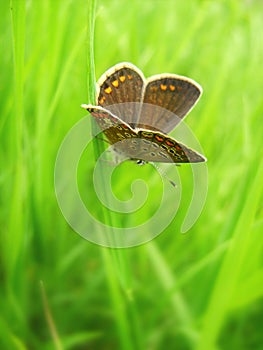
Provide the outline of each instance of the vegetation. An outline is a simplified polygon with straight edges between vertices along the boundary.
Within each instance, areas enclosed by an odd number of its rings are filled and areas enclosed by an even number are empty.
[[[262,194],[263,187],[262,138],[263,131],[262,68],[263,46],[262,1],[221,0],[162,1],[116,0],[36,1],[12,0],[1,2],[0,34],[2,45],[1,63],[0,136],[1,185],[0,298],[0,349],[122,349],[231,350],[262,349],[263,289],[262,231],[263,227]],[[67,132],[85,115],[91,135],[91,120],[79,104],[94,102],[94,68],[97,79],[106,69],[121,61],[131,61],[148,76],[164,72],[176,73],[190,77],[202,85],[204,92],[199,102],[185,120],[198,139],[208,160],[209,187],[205,206],[196,223],[183,235],[180,229],[191,198],[192,175],[189,166],[169,167],[169,177],[178,172],[183,190],[179,209],[173,220],[159,236],[145,244],[125,249],[112,249],[94,244],[84,239],[69,226],[61,212],[56,199],[54,184],[54,169],[58,150]],[[163,188],[162,179],[151,165],[141,167],[127,162],[117,167],[112,176],[112,191],[121,200],[131,199],[131,183],[140,176],[149,186],[148,197],[143,207],[130,214],[112,212],[100,203],[93,188],[93,170],[101,141],[95,140],[95,152],[88,146],[83,154],[78,171],[78,186],[87,207],[97,219],[117,227],[128,227],[147,221],[158,208]],[[168,212],[176,204],[178,191],[172,187],[166,205]],[[99,182],[107,189],[111,184],[104,182],[103,173]],[[96,29],[93,42],[93,23]],[[95,223],[89,230],[96,230]]]

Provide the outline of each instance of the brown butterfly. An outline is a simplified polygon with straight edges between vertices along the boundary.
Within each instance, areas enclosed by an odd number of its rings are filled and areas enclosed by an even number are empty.
[[[120,63],[111,68],[99,79],[96,100],[97,106],[82,104],[81,106],[90,112],[95,119],[105,136],[116,152],[131,160],[135,160],[139,163],[151,162],[182,163],[194,163],[207,161],[205,157],[196,151],[177,141],[168,135],[194,106],[202,92],[202,88],[194,81],[185,77],[173,74],[161,74],[145,79],[143,73],[136,67],[129,63]]]

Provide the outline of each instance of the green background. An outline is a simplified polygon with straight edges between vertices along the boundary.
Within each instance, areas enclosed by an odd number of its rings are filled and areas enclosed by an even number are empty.
[[[262,20],[263,6],[261,1],[200,1],[98,0],[96,5],[88,0],[64,1],[28,1],[1,1],[0,35],[1,39],[0,126],[1,193],[0,292],[0,349],[174,349],[178,350],[263,349],[263,322],[262,307],[263,283],[262,248],[263,214],[262,210],[263,168],[262,160],[263,112],[262,86],[263,32]],[[180,208],[174,220],[160,236],[149,243],[129,249],[111,249],[98,246],[83,239],[68,226],[56,202],[54,183],[55,159],[62,140],[73,125],[86,115],[79,104],[91,102],[94,91],[93,63],[97,79],[106,69],[121,61],[133,62],[148,76],[164,72],[175,73],[191,77],[202,85],[204,94],[186,120],[201,144],[208,159],[209,185],[205,207],[196,224],[184,236],[179,231],[191,193],[191,174],[187,165],[177,168],[185,189]],[[162,180],[150,166],[138,167],[134,164],[123,164],[115,171],[113,188],[122,200],[131,197],[130,183],[140,175],[149,183],[149,196],[146,205],[132,216],[116,214],[102,207],[93,190],[92,173],[94,165],[94,151],[86,152],[78,172],[79,186],[93,215],[121,227],[150,219],[162,192]],[[175,204],[172,196],[166,205],[168,210]],[[94,47],[92,40],[92,21],[95,25]],[[176,198],[176,189],[170,189]]]

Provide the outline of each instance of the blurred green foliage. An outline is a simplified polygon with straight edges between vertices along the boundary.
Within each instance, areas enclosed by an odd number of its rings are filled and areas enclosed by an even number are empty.
[[[97,0],[94,18],[89,0],[41,1],[14,0],[1,2],[0,38],[2,43],[0,97],[1,225],[0,258],[0,349],[154,349],[199,350],[262,349],[263,295],[262,235],[263,225],[262,198],[262,137],[263,133],[262,66],[263,50],[262,1],[245,0],[215,1],[201,0],[181,1]],[[186,120],[201,143],[208,161],[209,185],[206,205],[196,224],[184,236],[179,232],[189,198],[188,191],[184,192],[180,209],[174,220],[158,238],[141,246],[122,250],[103,248],[84,240],[68,226],[57,205],[54,188],[54,164],[59,147],[68,130],[86,114],[79,106],[91,97],[90,85],[91,73],[87,68],[92,60],[89,41],[91,37],[89,19],[95,19],[94,58],[97,79],[108,67],[122,61],[130,61],[143,70],[146,76],[166,72],[189,76],[201,84],[204,90],[203,96]],[[150,217],[162,188],[160,179],[147,165],[142,175],[151,179],[149,188],[152,192],[144,209],[133,214],[136,220],[146,220]],[[113,184],[121,198],[129,198],[131,183],[139,172],[135,164],[124,164],[116,173]],[[84,197],[92,187],[93,153],[87,151],[78,178]],[[95,216],[101,218],[101,204],[91,196],[89,200]],[[186,188],[191,181],[188,167],[178,169]],[[129,223],[129,217],[111,215],[120,226]],[[173,196],[166,209],[173,206]]]

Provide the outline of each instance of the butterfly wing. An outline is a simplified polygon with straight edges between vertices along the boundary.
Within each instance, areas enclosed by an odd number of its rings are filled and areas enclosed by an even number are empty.
[[[96,106],[83,104],[82,107],[89,111],[96,121],[103,133],[111,144],[114,145],[113,150],[123,157],[132,159],[136,158],[137,151],[137,144],[138,134],[131,127],[109,111],[99,106]]]
[[[143,100],[143,104],[137,126],[143,128],[153,130],[159,130],[165,133],[168,133],[175,128],[175,127],[193,107],[198,100],[202,92],[201,86],[191,79],[182,76],[170,74],[161,74],[149,78],[146,85]]]
[[[200,154],[196,151],[192,149],[170,137],[164,134],[157,132],[153,132],[146,130],[140,129],[138,132],[138,136],[141,141],[139,149],[137,151],[137,159],[141,159],[147,162],[147,161],[171,163],[197,163],[206,161],[205,157]]]
[[[148,130],[140,129],[137,131],[133,129],[127,124],[107,110],[99,106],[87,105],[83,104],[82,107],[89,111],[96,121],[110,143],[114,145],[114,150],[118,153],[123,155],[130,159],[156,162],[175,163],[192,163],[205,162],[206,158],[196,151],[168,136],[159,132],[155,132]]]
[[[102,131],[107,138],[111,144],[113,144],[126,138],[137,137],[137,133],[126,123],[120,119],[112,113],[106,109],[99,106],[97,106],[82,104],[81,107],[86,109],[92,115]]]
[[[138,68],[131,64],[126,62],[115,65],[103,74],[98,81],[97,104],[105,108],[124,121],[133,127],[137,121],[145,82],[143,74]]]

